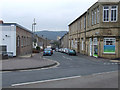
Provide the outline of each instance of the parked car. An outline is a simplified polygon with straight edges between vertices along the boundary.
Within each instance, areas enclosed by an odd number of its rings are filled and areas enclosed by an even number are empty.
[[[60,50],[57,48],[54,50],[57,52]]]
[[[76,55],[76,51],[74,50],[69,49],[68,52],[69,55]]]
[[[61,48],[61,53],[64,53],[64,48]]]
[[[66,55],[67,53],[68,55],[69,50],[67,47],[65,50]]]
[[[7,52],[0,52],[0,55],[1,59],[8,59],[8,55]]]
[[[58,52],[61,52],[61,48],[59,48]]]
[[[43,56],[50,55],[50,57],[53,53],[52,49],[46,48],[45,50],[44,48],[43,55]]]

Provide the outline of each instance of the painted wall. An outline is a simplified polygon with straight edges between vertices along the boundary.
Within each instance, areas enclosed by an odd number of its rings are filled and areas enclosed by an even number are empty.
[[[7,25],[3,26],[0,26],[0,37],[1,35],[0,41],[0,45],[6,45],[7,47],[7,52],[13,52],[13,56],[16,56],[16,26],[14,25],[5,26]]]

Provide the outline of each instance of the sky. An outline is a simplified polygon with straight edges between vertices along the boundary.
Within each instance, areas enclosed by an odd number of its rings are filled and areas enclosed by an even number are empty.
[[[95,3],[98,1],[96,0],[0,0],[0,20],[2,20],[6,23],[15,23],[19,24],[28,29],[31,30],[33,21],[35,17],[36,23],[36,31],[48,30],[49,31],[68,31],[68,25],[78,17],[84,13],[87,9]]]

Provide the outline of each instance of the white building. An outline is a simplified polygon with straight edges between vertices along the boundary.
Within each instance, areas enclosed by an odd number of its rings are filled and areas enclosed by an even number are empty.
[[[1,26],[0,24],[0,37],[1,35],[0,42],[0,46],[6,46],[7,52],[12,52],[14,57],[15,55],[16,57],[16,26],[14,25],[9,25],[5,26],[7,25],[3,26],[5,25]]]
[[[4,47],[5,48],[6,46],[6,51],[7,53],[11,53],[14,55],[12,56],[24,55],[32,52],[32,32],[27,29],[16,23],[3,23],[3,21],[0,21],[0,47]],[[3,50],[2,51],[3,53]]]

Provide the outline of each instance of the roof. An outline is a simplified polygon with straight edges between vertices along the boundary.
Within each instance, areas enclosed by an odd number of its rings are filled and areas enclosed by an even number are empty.
[[[0,26],[4,26],[13,25],[17,26],[31,33],[33,32],[28,29],[16,23],[3,23],[1,24],[0,25]]]
[[[64,36],[70,33],[68,31],[67,33],[63,35],[60,39],[60,40],[64,38],[62,37],[66,37]]]
[[[83,16],[87,13],[87,11],[85,12],[80,16],[71,23],[67,26],[70,26],[71,25]]]
[[[98,2],[120,2],[120,0],[98,0]]]

